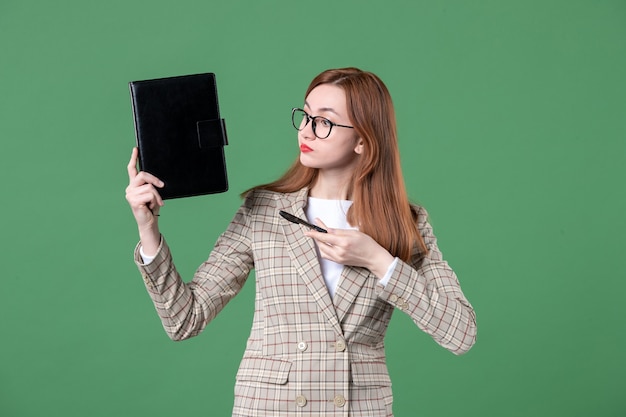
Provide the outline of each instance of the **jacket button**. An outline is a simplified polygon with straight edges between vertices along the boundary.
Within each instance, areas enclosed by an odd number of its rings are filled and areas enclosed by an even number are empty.
[[[306,351],[308,347],[308,344],[306,342],[302,341],[300,342],[299,342],[297,346],[298,350],[302,351]]]
[[[300,395],[296,397],[296,405],[299,407],[303,407],[306,405],[307,401],[305,397],[301,395]]]
[[[389,297],[389,301],[392,303],[394,303],[398,300],[398,296],[395,294],[391,294]]]
[[[345,351],[346,347],[346,344],[344,340],[339,339],[335,344],[335,350],[339,352],[341,352]]]
[[[342,407],[344,406],[346,402],[345,398],[341,395],[336,395],[333,400],[334,404],[338,407]]]

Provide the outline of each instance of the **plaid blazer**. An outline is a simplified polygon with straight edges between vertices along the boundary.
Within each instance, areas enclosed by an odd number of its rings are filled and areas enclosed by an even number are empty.
[[[416,253],[411,263],[399,262],[384,289],[377,277],[364,268],[344,266],[335,296],[331,299],[322,276],[313,240],[303,236],[303,226],[291,223],[277,214],[280,209],[304,218],[308,189],[289,194],[283,194],[260,190],[249,193],[227,229],[219,238],[207,261],[198,268],[191,282],[184,283],[175,268],[167,243],[163,239],[155,260],[144,266],[136,248],[135,260],[167,334],[174,340],[181,340],[197,335],[241,289],[253,267],[256,278],[255,311],[252,328],[236,378],[233,416],[270,416],[274,417],[311,416],[392,416],[392,391],[385,359],[384,336],[395,308],[409,315],[418,327],[430,335],[440,345],[456,354],[464,353],[474,344],[476,332],[474,311],[462,292],[454,272],[442,258],[424,209],[419,208],[419,227],[430,253],[425,258]]]

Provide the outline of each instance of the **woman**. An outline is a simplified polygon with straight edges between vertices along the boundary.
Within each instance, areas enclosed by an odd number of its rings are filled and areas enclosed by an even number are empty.
[[[395,307],[408,314],[419,328],[431,335],[437,343],[456,354],[464,353],[474,344],[476,332],[474,311],[462,292],[454,272],[442,258],[424,209],[409,203],[401,173],[393,105],[387,89],[377,75],[354,68],[326,70],[314,79],[305,94],[304,108],[292,110],[292,120],[298,132],[299,158],[279,180],[244,192],[244,200],[227,230],[220,236],[207,261],[200,266],[190,283],[183,283],[173,264],[168,245],[159,232],[157,217],[163,203],[157,191],[164,183],[150,174],[136,171],[137,153],[135,148],[128,167],[130,182],[125,194],[138,224],[140,239],[135,258],[168,336],[177,341],[197,335],[241,289],[250,271],[255,268],[256,282],[255,313],[250,336],[236,379],[233,416],[392,416],[391,384],[385,361],[384,336]],[[289,221],[278,214],[281,210],[318,224],[327,234]]]

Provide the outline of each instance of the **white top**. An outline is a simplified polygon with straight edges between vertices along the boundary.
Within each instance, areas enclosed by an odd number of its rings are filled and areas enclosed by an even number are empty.
[[[348,210],[352,204],[352,201],[344,200],[331,200],[309,197],[306,212],[307,219],[310,223],[315,224],[315,219],[318,218],[322,220],[327,227],[334,229],[357,229],[348,224],[346,216]],[[343,269],[343,265],[320,257],[320,253],[316,245],[317,254],[320,261],[321,269],[326,285],[331,296],[333,298],[340,279],[340,276]]]
[[[347,221],[347,212],[353,201],[345,200],[331,200],[309,197],[306,211],[306,215],[309,222],[315,225],[315,219],[318,218],[328,227],[334,229],[350,229],[357,230],[357,228],[350,225]],[[331,298],[333,298],[340,280],[342,270],[344,265],[325,259],[321,258],[318,250],[318,253],[322,273]],[[380,281],[383,286],[387,284],[394,269],[397,263],[397,257],[389,267],[385,275]]]

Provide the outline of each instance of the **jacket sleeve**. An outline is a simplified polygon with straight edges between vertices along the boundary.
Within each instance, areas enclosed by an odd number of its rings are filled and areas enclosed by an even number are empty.
[[[472,347],[476,339],[476,320],[473,308],[464,295],[455,273],[443,258],[436,241],[432,228],[427,219],[427,213],[423,208],[419,208],[418,215],[419,229],[429,252],[426,256],[415,254],[412,263],[406,263],[399,260],[387,284],[378,286],[378,295],[392,305],[408,314],[418,327],[431,336],[440,345],[457,355],[465,353]]]
[[[185,283],[177,271],[169,248],[164,237],[152,263],[145,265],[142,260],[137,246],[135,250],[135,261],[140,271],[149,294],[161,319],[165,331],[172,340],[183,340],[199,334],[206,326],[242,288],[253,266],[253,259],[250,241],[248,207],[244,202],[226,230],[218,239],[208,259],[197,270],[191,282]]]

